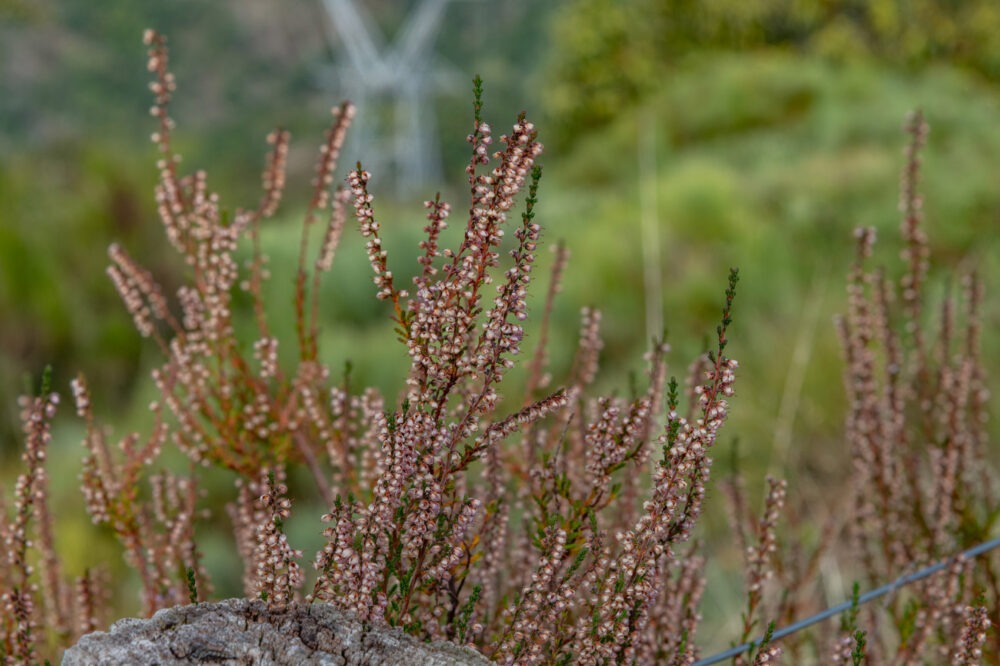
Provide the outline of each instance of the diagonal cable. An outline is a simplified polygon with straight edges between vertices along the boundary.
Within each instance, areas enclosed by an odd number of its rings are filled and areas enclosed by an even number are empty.
[[[896,579],[896,580],[859,596],[857,602],[858,606],[885,595],[913,582],[920,580],[949,567],[960,560],[973,558],[1000,546],[1000,536],[966,550],[957,555]],[[844,612],[852,607],[853,601],[847,601],[775,631],[772,635],[771,642]],[[759,645],[763,641],[763,637],[734,647],[694,662],[693,666],[708,666],[736,656]]]

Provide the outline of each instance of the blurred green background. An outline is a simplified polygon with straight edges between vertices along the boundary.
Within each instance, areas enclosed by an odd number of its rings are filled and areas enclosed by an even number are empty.
[[[737,398],[723,447],[739,436],[742,469],[755,498],[765,470],[784,475],[817,522],[850,473],[841,436],[844,405],[840,355],[830,316],[843,310],[854,226],[878,227],[877,261],[891,263],[896,257],[897,193],[906,112],[921,107],[931,127],[922,182],[932,254],[932,292],[938,299],[954,285],[955,268],[980,270],[986,284],[984,357],[994,377],[998,375],[1000,232],[1000,5],[990,0],[873,0],[869,2],[789,0],[481,0],[449,4],[435,50],[465,82],[478,72],[486,80],[485,115],[499,134],[523,108],[539,127],[546,148],[539,214],[546,242],[564,239],[572,253],[550,347],[556,383],[575,349],[579,307],[590,304],[604,311],[603,386],[621,388],[642,365],[650,297],[669,331],[671,371],[680,376],[714,330],[730,265],[742,271],[730,352],[741,361]],[[260,0],[82,3],[65,0],[0,0],[0,460],[5,481],[17,473],[19,439],[15,399],[51,364],[58,390],[68,397],[68,381],[80,370],[90,378],[98,415],[121,431],[142,426],[150,393],[147,371],[160,361],[154,345],[141,342],[104,273],[108,243],[121,242],[173,291],[184,271],[162,240],[151,197],[155,174],[142,29],[153,26],[169,37],[178,84],[176,144],[189,169],[204,168],[228,208],[255,203],[267,132],[280,124],[294,133],[286,205],[263,234],[272,262],[275,317],[282,317],[297,251],[298,227],[316,148],[339,93],[321,83],[339,51],[323,27],[326,18],[319,1],[270,2]],[[332,369],[351,359],[357,378],[394,395],[405,377],[405,351],[395,343],[386,309],[374,299],[362,242],[348,232],[323,290],[323,354]],[[463,169],[471,120],[471,85],[435,98],[445,178],[429,190],[401,198],[375,173],[376,213],[382,218],[395,273],[413,272],[423,220],[421,201],[440,189],[454,205],[457,226],[465,206]],[[116,547],[89,532],[75,486],[81,429],[66,405],[52,447],[60,536],[75,572],[102,559],[117,563]],[[707,594],[705,615],[722,627],[739,597],[737,568]],[[363,2],[386,35],[398,32],[417,2],[383,0]],[[223,575],[229,551],[215,543],[205,547],[227,593],[239,574]],[[729,541],[720,504],[716,501],[704,536],[712,543]],[[301,541],[316,544],[317,522],[301,511]],[[658,274],[660,294],[647,292],[644,269]],[[544,289],[538,284],[532,303],[536,314]],[[718,472],[730,467],[725,450]]]

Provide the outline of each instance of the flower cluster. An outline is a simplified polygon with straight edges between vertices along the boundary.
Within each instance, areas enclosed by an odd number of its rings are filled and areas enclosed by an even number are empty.
[[[982,648],[986,640],[991,624],[986,607],[965,607],[963,611],[965,618],[960,639],[952,656],[950,663],[954,666],[967,666],[981,663],[983,655]]]
[[[368,183],[372,174],[361,169],[359,164],[359,169],[349,172],[348,181],[354,200],[355,215],[360,225],[361,234],[368,239],[366,247],[369,260],[375,273],[374,282],[377,288],[376,297],[380,300],[392,298],[394,303],[398,303],[399,298],[405,298],[407,294],[406,290],[398,291],[394,289],[392,272],[387,267],[387,253],[383,248],[379,234],[380,224],[375,220],[372,205],[373,197],[368,191]]]
[[[284,472],[279,468],[274,471],[266,469],[262,470],[260,480],[254,485],[261,493],[256,500],[262,520],[255,526],[256,548],[252,559],[256,564],[255,586],[257,595],[273,606],[279,607],[293,601],[295,594],[304,582],[304,575],[298,563],[303,553],[291,548],[282,529],[283,522],[290,516],[291,502],[287,497],[288,489],[284,482]]]

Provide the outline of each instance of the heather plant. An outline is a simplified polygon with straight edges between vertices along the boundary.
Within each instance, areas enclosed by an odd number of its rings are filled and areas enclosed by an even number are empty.
[[[732,527],[745,558],[747,608],[743,616],[742,642],[751,639],[754,616],[764,610],[791,629],[816,610],[820,562],[833,556],[870,589],[866,602],[899,588],[885,604],[858,606],[858,582],[854,589],[854,603],[838,634],[808,640],[802,633],[781,642],[793,658],[816,657],[830,663],[979,663],[985,653],[993,664],[1000,651],[996,634],[998,590],[995,559],[972,560],[963,553],[981,553],[1000,544],[996,538],[998,477],[990,461],[986,430],[988,392],[980,347],[982,283],[974,271],[960,277],[958,294],[946,291],[936,320],[926,316],[929,258],[918,190],[920,154],[929,130],[919,111],[908,118],[904,129],[910,138],[901,177],[901,269],[894,279],[886,267],[868,268],[875,240],[875,229],[860,228],[855,231],[856,259],[848,275],[848,312],[835,320],[845,356],[844,385],[851,405],[845,419],[845,438],[852,464],[849,499],[843,507],[843,517],[824,526],[818,543],[811,551],[796,544],[781,549],[773,533],[785,492],[783,485],[769,478],[763,518],[758,523],[748,513],[740,478],[727,480],[723,487],[730,501]],[[767,596],[764,582],[775,577],[781,594]],[[832,537],[843,534],[842,547]],[[774,637],[784,638],[785,627]]]
[[[441,247],[451,207],[439,198],[429,202],[420,266],[410,295],[391,272],[368,184],[371,176],[359,163],[343,185],[333,186],[337,160],[353,110],[349,103],[337,108],[317,165],[313,196],[306,212],[294,291],[296,363],[283,369],[261,295],[267,264],[259,243],[259,223],[275,212],[283,190],[288,134],[273,133],[260,205],[226,216],[203,171],[181,177],[167,108],[175,86],[162,36],[148,32],[160,177],[156,198],[167,239],[188,265],[192,282],[178,290],[176,313],[154,279],[118,245],[112,245],[108,272],[142,336],[154,339],[167,359],[152,375],[161,397],[150,405],[153,424],[147,435],[129,434],[113,448],[92,413],[89,388],[82,376],[72,383],[77,412],[87,424],[82,486],[92,521],[108,525],[121,541],[127,562],[138,572],[145,613],[204,597],[212,590],[192,535],[200,510],[197,466],[215,465],[236,474],[237,495],[229,510],[245,569],[245,594],[277,604],[326,601],[350,610],[369,623],[400,626],[417,636],[467,642],[508,663],[601,661],[630,654],[647,658],[666,648],[651,628],[682,623],[676,654],[693,654],[700,560],[679,553],[700,513],[711,461],[707,455],[725,419],[737,363],[724,355],[737,273],[732,272],[716,349],[705,358],[688,389],[692,418],[679,416],[679,387],[671,382],[665,427],[658,423],[666,382],[663,341],[650,352],[647,388],[632,396],[590,396],[598,367],[600,313],[584,310],[579,349],[566,388],[548,390],[543,347],[536,349],[527,395],[503,403],[499,389],[523,343],[527,292],[542,230],[534,218],[541,148],[535,127],[522,115],[495,150],[493,130],[482,118],[481,88],[477,82],[468,181],[471,199],[465,232],[456,248]],[[329,268],[350,207],[366,240],[378,299],[386,301],[412,363],[400,401],[331,381],[317,346],[318,280]],[[311,590],[302,590],[301,553],[290,547],[281,527],[292,506],[284,480],[289,465],[307,466],[328,508],[325,546],[316,556],[317,579]],[[234,294],[248,292],[255,314],[256,340],[243,345],[234,324]],[[171,443],[187,454],[193,464],[188,475],[152,471],[164,445]],[[500,249],[517,195],[528,188],[508,267],[502,270]],[[639,471],[650,468],[653,494],[640,507]],[[250,264],[241,267],[234,254],[242,238],[253,246]],[[309,233],[325,217],[323,240],[312,259]],[[561,248],[544,316],[548,316],[566,252]],[[15,613],[19,627],[30,627],[36,618],[29,608]]]
[[[848,278],[848,313],[836,321],[846,360],[845,381],[850,407],[844,427],[853,462],[851,519],[847,529],[866,582],[874,586],[902,573],[943,559],[991,538],[998,515],[997,476],[990,463],[986,425],[988,392],[980,347],[982,283],[975,271],[959,277],[959,294],[947,293],[941,302],[936,324],[927,317],[928,242],[920,224],[922,201],[917,189],[921,148],[929,131],[921,113],[913,113],[905,127],[911,138],[901,179],[902,273],[894,279],[884,268],[867,268],[875,237],[874,229],[857,230],[857,258]],[[899,641],[894,653],[872,640],[868,648],[878,660],[908,663],[936,650],[939,658],[957,660],[964,634],[980,635],[990,607],[990,621],[998,622],[996,601],[1000,599],[995,558],[977,562],[956,560],[946,573],[911,587],[908,594],[893,597],[883,618],[868,609],[870,631],[877,636],[886,622],[894,626]],[[997,632],[992,631],[992,653],[1000,654]],[[993,601],[974,608],[969,602],[976,599]]]
[[[367,171],[359,163],[340,184],[337,159],[355,109],[346,103],[336,108],[320,154],[304,220],[292,297],[295,339],[277,339],[261,287],[269,275],[259,230],[282,201],[289,134],[272,133],[259,205],[227,214],[202,171],[182,176],[168,107],[175,88],[162,35],[146,33],[157,127],[152,139],[160,152],[157,206],[168,241],[185,262],[190,278],[172,305],[151,274],[118,245],[111,246],[109,275],[141,334],[159,346],[165,360],[151,374],[157,390],[147,434],[129,433],[114,446],[91,408],[90,390],[82,375],[71,384],[76,410],[87,426],[81,485],[90,518],[114,532],[139,580],[144,613],[211,598],[212,584],[193,535],[206,514],[200,484],[204,466],[228,470],[235,486],[227,511],[243,573],[243,594],[275,606],[326,602],[352,612],[367,624],[397,626],[414,636],[471,645],[499,664],[695,663],[706,553],[691,536],[702,512],[712,466],[711,452],[727,416],[738,364],[726,354],[738,273],[732,270],[713,347],[690,364],[684,384],[667,375],[665,339],[651,341],[645,382],[624,393],[601,394],[595,389],[601,346],[601,312],[584,308],[573,366],[558,389],[547,369],[548,323],[569,251],[557,243],[537,343],[526,365],[526,389],[515,393],[504,384],[525,344],[526,302],[542,231],[535,219],[542,147],[535,127],[523,114],[498,142],[482,114],[482,87],[477,79],[467,179],[470,198],[464,229],[453,246],[446,231],[452,207],[438,196],[426,203],[426,228],[411,289],[391,269]],[[970,280],[965,346],[954,352],[949,318],[934,360],[919,332],[925,259],[918,225],[915,147],[904,184],[908,270],[901,281],[904,329],[917,353],[904,359],[884,279],[862,269],[873,235],[863,231],[843,330],[852,407],[846,426],[858,482],[848,526],[868,583],[876,584],[989,537],[994,513],[983,430],[985,380],[977,362],[979,283]],[[88,571],[72,589],[64,582],[55,553],[43,460],[57,397],[47,390],[23,404],[26,470],[15,487],[12,517],[0,523],[9,552],[0,569],[3,657],[10,663],[32,662],[107,622],[105,574]],[[998,594],[991,569],[961,560],[879,614],[854,607],[834,659],[918,662],[930,655],[977,664]],[[352,210],[366,244],[377,299],[384,302],[409,359],[404,392],[394,399],[334,377],[319,351],[319,290]],[[738,482],[729,485],[738,542],[745,556],[747,603],[741,628],[744,641],[768,631],[738,663],[771,664],[781,655],[775,623],[804,611],[794,596],[815,579],[818,554],[786,556],[778,535],[786,500],[786,482],[770,478],[761,518],[749,514]],[[284,529],[296,498],[287,479],[296,468],[305,468],[326,508],[324,536],[310,579]],[[184,474],[161,469],[160,455],[169,444],[191,461]],[[244,298],[252,305],[252,336],[238,327],[237,301]],[[915,423],[935,445],[929,451],[909,428]],[[774,580],[791,587],[775,605]],[[240,242],[251,246],[247,263],[237,260]],[[510,261],[501,251],[510,234]]]

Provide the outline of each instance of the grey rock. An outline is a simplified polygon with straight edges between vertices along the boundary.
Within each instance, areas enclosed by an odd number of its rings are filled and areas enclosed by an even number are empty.
[[[445,642],[425,643],[394,628],[366,626],[355,617],[328,604],[296,604],[283,609],[270,609],[260,600],[232,599],[217,603],[180,606],[159,611],[150,619],[123,619],[113,624],[109,632],[95,632],[85,636],[63,655],[62,666],[207,664],[259,666],[284,665],[364,666],[399,665],[458,666],[490,664],[486,658],[474,650]]]

